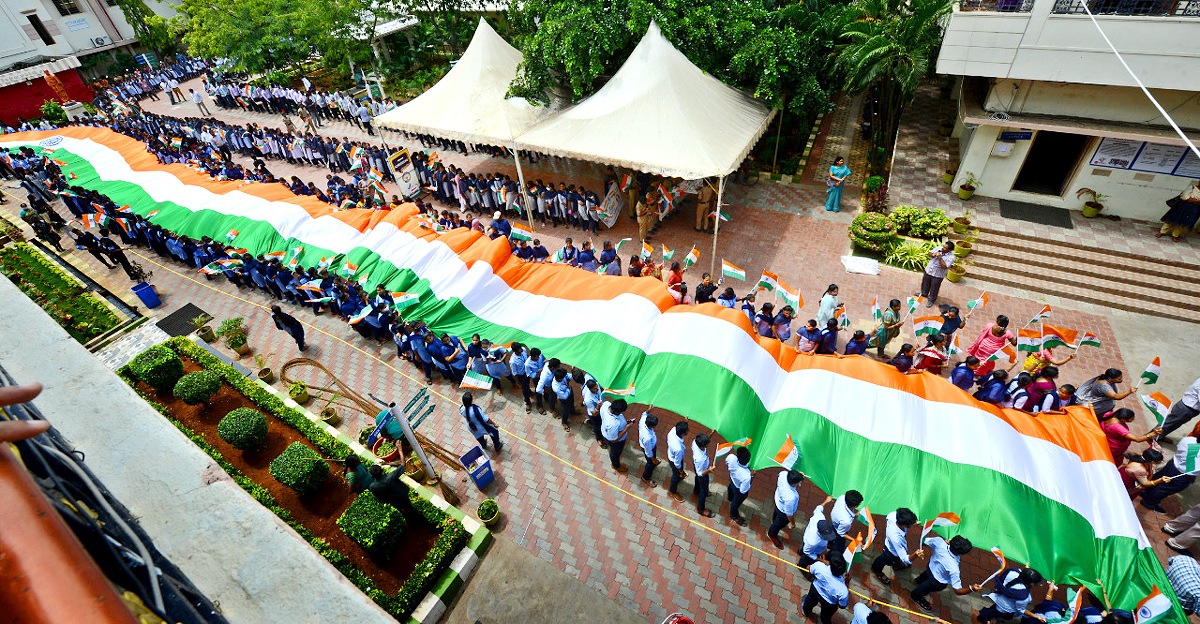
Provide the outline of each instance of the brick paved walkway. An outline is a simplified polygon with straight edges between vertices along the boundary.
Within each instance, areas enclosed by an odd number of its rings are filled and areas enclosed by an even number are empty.
[[[742,529],[721,518],[697,519],[690,506],[673,504],[662,487],[646,490],[634,476],[614,476],[588,428],[576,423],[567,435],[551,416],[526,415],[508,387],[503,396],[488,395],[480,404],[503,428],[507,447],[495,461],[498,482],[488,491],[500,501],[504,515],[498,530],[533,553],[657,622],[676,609],[691,614],[698,622],[800,622],[797,604],[808,587],[787,562],[793,562],[803,523],[789,535],[786,555],[773,548],[765,537],[777,469],[759,470],[744,510],[751,524]],[[912,294],[920,275],[884,266],[881,276],[846,275],[838,258],[849,250],[844,228],[851,216],[822,211],[823,186],[761,184],[754,187],[734,186],[728,195],[733,218],[721,228],[719,255],[743,267],[751,279],[766,267],[801,289],[807,300],[797,315],[803,319],[815,316],[819,295],[830,281],[838,282],[854,328],[870,329],[869,304],[876,294],[882,299]],[[246,316],[253,352],[270,355],[275,367],[298,354],[290,337],[274,328],[265,306],[271,302],[257,293],[241,293],[224,281],[207,281],[194,270],[148,258],[164,305],[154,311],[159,318],[192,301],[219,319]],[[300,310],[296,316],[308,325],[309,356],[319,360],[360,392],[405,399],[423,385],[406,362],[395,360],[393,347],[365,342],[339,321]],[[1121,356],[1105,316],[1057,308],[1054,319],[1070,327],[1085,327],[1098,334],[1105,347],[1085,350],[1078,361],[1064,367],[1062,381],[1076,384]],[[442,402],[420,430],[459,454],[474,444],[450,398]],[[686,212],[667,221],[655,239],[677,249],[699,244],[702,253],[700,267],[709,266],[712,237],[692,232],[691,214]],[[1028,318],[1042,303],[1026,297],[995,295],[985,314]],[[871,580],[865,563],[854,566],[852,588],[913,609],[909,600]],[[933,599],[943,619],[967,623],[970,609],[984,605],[982,598],[949,596]],[[73,250],[66,255],[115,291],[129,289],[120,271],[106,271],[85,254]],[[445,475],[468,508],[483,498],[461,473]],[[977,552],[965,561],[964,578],[977,581],[991,572],[994,564]],[[946,283],[943,298],[959,305],[979,294],[975,287]],[[447,154],[446,161],[467,167],[500,169],[506,166],[491,159]],[[271,162],[272,170],[309,179],[324,179],[322,170]],[[809,485],[802,486],[800,509],[810,509],[826,495]],[[728,478],[723,468],[715,476],[709,507],[716,510]],[[1163,518],[1148,513],[1146,528],[1163,555],[1168,554],[1157,529]],[[633,223],[624,217],[604,238],[615,240],[632,234]],[[568,232],[560,228],[538,233],[554,249]],[[343,420],[342,429],[355,434],[366,418],[352,415]],[[587,168],[558,163],[565,175],[584,176]],[[894,588],[909,589],[914,572],[902,572]],[[437,380],[435,390],[452,399],[459,391]],[[626,463],[640,466],[632,444],[626,451]],[[654,476],[662,484],[666,479],[666,468],[660,466]],[[966,333],[973,335],[983,319],[976,319]],[[754,283],[733,285],[741,295]],[[680,492],[691,495],[690,478]],[[924,621],[903,615],[898,621]]]

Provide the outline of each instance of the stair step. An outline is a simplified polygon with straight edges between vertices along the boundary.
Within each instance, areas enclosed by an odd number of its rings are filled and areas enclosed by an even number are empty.
[[[1082,285],[1063,285],[1048,280],[1042,275],[1032,277],[1003,268],[990,267],[978,263],[968,269],[965,279],[972,279],[985,282],[999,284],[1085,302],[1110,308],[1193,323],[1200,323],[1200,311],[1183,307],[1177,304],[1162,303],[1135,295],[1119,294],[1101,291]]]
[[[1169,300],[1193,304],[1200,308],[1200,290],[1192,283],[1167,276],[1148,274],[1143,271],[1129,267],[1112,268],[1100,267],[1089,261],[1075,258],[1061,258],[1029,253],[1015,254],[1010,250],[986,243],[969,256],[977,263],[1000,267],[1033,276],[1041,274],[1059,275],[1066,274],[1087,278],[1086,283],[1106,287],[1117,293],[1130,287],[1149,289],[1162,294],[1170,293]]]
[[[977,243],[981,250],[989,248],[1018,251],[1028,255],[1040,255],[1052,258],[1087,262],[1103,268],[1139,272],[1149,276],[1155,276],[1200,285],[1200,266],[1183,262],[1160,259],[1119,251],[1048,240],[1028,235],[980,228],[980,237]]]

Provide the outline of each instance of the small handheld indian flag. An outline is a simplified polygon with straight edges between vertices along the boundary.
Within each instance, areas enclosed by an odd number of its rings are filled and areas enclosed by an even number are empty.
[[[788,434],[783,444],[774,457],[774,461],[786,469],[791,470],[798,470],[802,459],[800,451],[795,445],[792,437]]]
[[[1077,347],[1087,346],[1100,347],[1101,343],[1094,333],[1089,332],[1085,332],[1079,339]]]
[[[838,323],[839,328],[846,328],[850,327],[850,322],[844,308],[836,308],[834,316]]]
[[[298,287],[298,290],[305,290],[311,292],[319,293],[324,292],[320,286],[321,280],[317,279],[309,281],[302,285]]]
[[[551,256],[550,261],[554,263],[561,263],[565,260],[565,256],[564,249],[560,248]]]
[[[530,241],[533,239],[533,231],[526,225],[519,223],[512,223],[511,238],[519,240]]]
[[[489,390],[492,386],[492,378],[486,375],[468,369],[463,375],[463,379],[459,388],[469,388],[483,390]]]
[[[606,389],[604,393],[619,396],[633,396],[635,393],[635,386],[632,382],[627,388],[621,389]]]
[[[1170,411],[1172,403],[1166,396],[1159,392],[1156,392],[1149,395],[1139,395],[1140,400],[1143,404],[1155,417],[1157,421],[1157,426],[1161,426]]]
[[[734,450],[737,447],[746,447],[751,443],[752,439],[747,437],[733,442],[729,442],[718,444],[715,454],[715,459],[718,459]]]
[[[913,326],[915,336],[919,337],[927,335],[932,335],[940,332],[943,322],[942,316],[925,316],[923,317],[913,317]]]
[[[357,324],[371,314],[372,310],[373,310],[370,306],[366,306],[356,314],[352,316],[348,319],[349,324]]]
[[[161,212],[161,210],[155,210],[148,213],[146,214],[147,218],[150,218],[155,216]]]
[[[685,263],[687,267],[694,266],[698,262],[699,258],[699,254],[697,249],[695,246],[688,253],[685,257]]]
[[[356,281],[359,285],[365,287],[368,281],[369,273],[364,272]]]
[[[862,539],[861,533],[847,541],[847,544],[843,554],[843,560],[848,564],[853,563],[856,559],[856,554],[863,550]]]
[[[987,361],[1007,362],[1011,366],[1017,362],[1017,353],[1010,344],[1005,344],[991,355]]]
[[[652,256],[653,250],[651,246],[643,240],[642,244],[641,255],[642,259],[648,259]]]
[[[629,190],[633,184],[633,177],[628,174],[622,174],[620,182],[620,190],[625,191]]]
[[[416,293],[396,292],[392,292],[393,304],[397,310],[403,309],[419,303],[419,295]]]
[[[997,559],[999,564],[999,569],[979,584],[984,585],[992,580],[1006,569],[1007,562],[1003,553],[999,547],[992,547],[990,550]]]
[[[1033,317],[1027,325],[1035,323],[1049,317],[1051,313],[1051,307],[1048,305],[1044,305],[1040,311]]]
[[[758,282],[757,287],[761,290],[773,292],[778,288],[778,276],[772,272],[764,270]]]
[[[959,335],[955,333],[952,340],[948,346],[948,355],[957,355],[963,353],[963,349],[960,347],[959,340]]]
[[[721,221],[729,221],[729,214],[722,210],[715,210],[708,215],[709,217],[718,219]]]
[[[630,238],[623,238],[616,244],[614,248],[615,251],[619,256],[622,245],[627,242],[631,242],[633,240]]]
[[[950,527],[957,526],[961,521],[960,517],[956,514],[952,512],[945,512],[940,514],[933,519],[923,523],[922,526],[921,538],[923,538],[936,527]]]
[[[330,302],[335,301],[335,297],[329,296],[323,296],[325,297],[320,297],[312,299],[306,300],[306,303],[319,303]]]
[[[1139,602],[1134,613],[1135,619],[1135,624],[1152,624],[1164,620],[1171,611],[1172,607],[1172,601],[1154,585],[1150,594]]]
[[[858,515],[868,527],[867,533],[863,541],[863,550],[869,547],[876,535],[877,531],[873,516],[868,506],[864,506],[859,510]]]
[[[285,251],[276,251],[272,252],[264,253],[264,257],[269,260],[275,259],[276,260],[281,260],[285,257],[286,253]]]
[[[60,167],[64,167],[68,166],[68,163],[58,159],[52,159],[53,162]]]
[[[797,309],[803,306],[803,300],[799,290],[790,286],[780,279],[778,282],[778,295],[785,300],[787,304],[792,306]]]
[[[239,235],[239,231],[236,229],[232,229],[227,232],[226,237],[227,241],[231,242]]]
[[[1055,327],[1043,323],[1042,327],[1043,331],[1042,348],[1047,349],[1060,346],[1071,348],[1075,348],[1075,343],[1077,338],[1078,332],[1070,329]]]
[[[924,300],[924,296],[919,296],[913,297],[911,296],[907,298],[908,310],[908,314],[910,315],[915,312],[918,307]]]
[[[1141,381],[1147,384],[1155,384],[1159,378],[1160,372],[1160,359],[1156,356],[1154,359],[1142,374],[1140,377]]]
[[[183,143],[182,139],[178,137],[174,137],[171,141],[171,146],[178,149],[182,147]]]
[[[664,244],[662,246],[662,257],[664,263],[671,260],[675,251],[670,249]]]
[[[343,265],[341,272],[344,276],[348,277],[353,274],[357,272],[359,268],[358,265],[352,263],[346,260]]]
[[[367,172],[367,177],[375,181],[382,181],[383,177],[381,173],[372,166]]]
[[[722,262],[722,272],[723,276],[741,280],[745,280],[745,271],[723,259]]]
[[[1035,329],[1021,329],[1018,331],[1017,344],[1017,351],[1022,352],[1035,352],[1040,350],[1042,343],[1042,336],[1041,332]]]
[[[882,319],[882,311],[879,304],[879,300],[878,296],[875,296],[871,308],[871,314],[874,322],[879,323]]]

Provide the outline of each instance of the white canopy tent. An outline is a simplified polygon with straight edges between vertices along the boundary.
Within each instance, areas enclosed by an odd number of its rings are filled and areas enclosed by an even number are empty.
[[[688,179],[726,175],[736,170],[766,129],[774,113],[757,100],[725,84],[696,67],[663,36],[657,24],[653,23],[625,63],[604,87],[581,102],[551,116],[517,138],[520,149],[597,162],[666,176]]]
[[[391,129],[432,135],[474,143],[512,147],[513,139],[530,128],[549,113],[546,107],[533,106],[524,99],[504,97],[524,56],[481,18],[476,31],[466,51],[454,66],[439,82],[416,98],[397,108],[374,118],[376,125]]]

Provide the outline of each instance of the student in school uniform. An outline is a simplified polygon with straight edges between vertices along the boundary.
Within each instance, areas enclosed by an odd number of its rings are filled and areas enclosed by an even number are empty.
[[[803,480],[802,474],[795,470],[780,471],[777,481],[777,485],[774,496],[774,506],[772,522],[767,533],[773,544],[778,548],[783,548],[783,543],[779,536],[780,531],[786,526],[793,526],[793,520],[799,500],[799,495],[797,487]]]
[[[684,461],[686,453],[686,445],[684,439],[688,431],[688,424],[685,420],[676,424],[668,434],[668,460],[671,470],[668,493],[677,502],[683,502],[684,498],[677,492],[679,484],[687,475],[684,469]]]
[[[811,618],[815,609],[820,606],[819,621],[823,624],[832,624],[834,616],[839,609],[847,606],[849,592],[844,579],[849,566],[840,553],[835,552],[828,555],[828,561],[823,558],[810,566],[810,571],[813,576],[810,589],[802,601],[801,612],[806,618]]]
[[[833,501],[832,497],[827,497],[823,503],[815,507],[803,534],[798,563],[801,568],[806,569],[820,557],[828,548],[830,542],[840,539],[831,521],[826,519],[824,505]],[[808,572],[802,572],[805,577],[809,578]]]
[[[730,504],[729,513],[730,519],[741,526],[746,526],[747,522],[740,514],[740,507],[748,495],[752,479],[752,474],[748,466],[751,456],[749,449],[743,446],[738,446],[734,452],[727,455],[725,461],[730,474],[730,483],[727,489],[726,497]]]
[[[522,387],[523,395],[527,406],[529,405],[531,396],[536,398],[536,403],[539,414],[544,414],[546,413],[541,392],[532,386],[540,383],[541,377],[546,364],[546,360],[539,349],[535,347],[529,350],[529,354],[525,361],[525,377],[527,385]],[[529,394],[525,394],[528,385]]]
[[[852,612],[852,619],[850,624],[891,624],[891,621],[887,615],[881,612],[873,611],[871,608],[875,601],[869,599],[865,602],[857,602],[853,605]]]
[[[569,417],[573,411],[573,393],[570,385],[571,379],[565,368],[560,368],[555,369],[552,375],[551,389],[559,403],[561,422],[564,432],[570,432]]]
[[[549,409],[553,412],[557,407],[557,395],[554,393],[552,384],[554,372],[561,367],[561,362],[556,358],[551,358],[541,370],[536,387],[534,390],[538,395],[544,398]],[[541,408],[538,413],[545,413]]]
[[[652,479],[654,469],[661,461],[656,457],[657,443],[657,435],[655,429],[658,423],[657,417],[645,411],[639,421],[639,443],[645,459],[645,464],[641,476],[642,483],[649,488],[657,488],[657,482]]]
[[[871,568],[876,578],[885,585],[890,584],[891,580],[884,572],[885,567],[891,567],[895,571],[906,569],[911,566],[913,557],[921,557],[925,553],[920,549],[912,553],[909,552],[907,542],[907,530],[917,524],[918,520],[915,514],[908,508],[900,508],[886,515],[885,539],[883,552],[873,561]]]
[[[711,518],[715,516],[714,512],[706,509],[706,501],[709,491],[710,474],[715,471],[716,467],[712,466],[707,455],[707,448],[710,442],[710,437],[706,434],[700,433],[692,440],[691,450],[695,477],[696,511],[701,517]]]
[[[839,535],[845,537],[858,515],[858,509],[863,500],[862,494],[855,490],[848,490],[846,493],[836,499],[830,513],[830,519]]]
[[[588,422],[591,426],[597,441],[601,448],[608,448],[603,438],[601,430],[601,420],[599,416],[599,407],[603,399],[601,390],[595,379],[590,377],[582,380],[581,387],[582,404],[584,408]],[[576,379],[578,383],[584,376],[581,371],[576,371],[577,375]]]
[[[935,613],[928,599],[929,595],[951,587],[957,595],[966,595],[979,590],[979,585],[963,585],[960,574],[960,558],[971,551],[972,545],[968,539],[962,536],[955,536],[948,542],[938,535],[931,535],[925,539],[925,544],[930,550],[928,568],[915,579],[917,584],[910,593],[911,599],[926,613]]]
[[[856,330],[844,348],[844,355],[864,355],[869,342],[868,338],[863,330]]]
[[[606,402],[601,405],[600,412],[602,420],[602,432],[608,445],[608,450],[611,466],[618,473],[624,473],[629,470],[621,461],[621,457],[626,441],[628,426],[633,422],[623,417],[628,405],[624,399],[617,399],[610,402]]]

